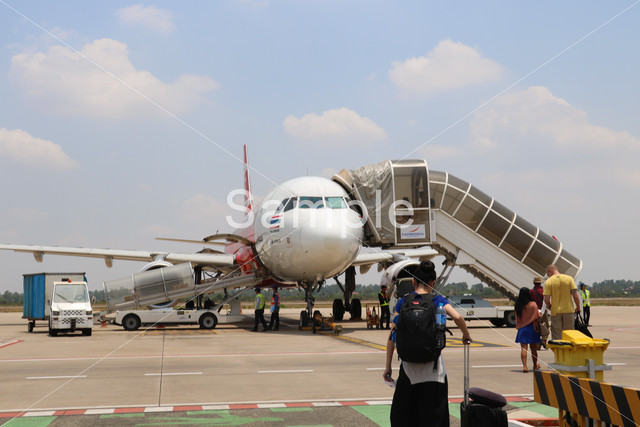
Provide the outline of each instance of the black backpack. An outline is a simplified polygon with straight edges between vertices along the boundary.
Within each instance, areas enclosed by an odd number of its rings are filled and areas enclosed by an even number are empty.
[[[400,310],[396,327],[396,346],[399,357],[404,361],[408,362],[423,363],[437,361],[442,349],[446,346],[445,331],[443,327],[438,328],[435,321],[436,307],[433,301],[434,295],[430,294],[417,295],[413,292],[405,296],[405,300]],[[434,370],[438,369],[435,363]]]

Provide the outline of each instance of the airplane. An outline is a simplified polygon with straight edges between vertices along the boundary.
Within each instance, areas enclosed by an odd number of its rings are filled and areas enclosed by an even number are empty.
[[[300,312],[300,324],[305,327],[314,316],[314,293],[329,279],[333,278],[343,291],[344,300],[333,300],[333,317],[340,321],[346,310],[354,318],[361,317],[361,302],[351,298],[355,289],[356,266],[363,274],[378,262],[379,270],[407,258],[420,259],[432,258],[439,253],[428,247],[420,247],[421,240],[409,236],[402,247],[398,245],[397,239],[387,237],[377,250],[362,251],[366,235],[380,235],[388,225],[388,218],[381,222],[379,213],[369,214],[367,206],[353,199],[353,195],[344,188],[351,188],[344,178],[331,179],[309,176],[291,179],[276,187],[255,207],[251,190],[247,146],[244,144],[244,204],[241,208],[244,218],[239,228],[232,233],[215,234],[200,240],[169,238],[157,238],[162,240],[213,245],[224,244],[225,252],[208,249],[193,253],[4,244],[0,244],[0,249],[32,253],[36,261],[42,262],[44,254],[103,258],[107,267],[111,267],[115,259],[147,262],[142,271],[169,267],[181,263],[192,263],[197,283],[201,283],[203,274],[208,274],[206,293],[234,289],[277,286],[281,288],[299,287],[305,291],[306,310]],[[417,167],[412,165],[415,177],[409,182],[415,189],[412,200],[428,189],[426,162],[420,160]],[[410,197],[399,198],[398,218],[402,221],[416,213],[407,203]],[[417,224],[411,231],[425,238],[424,224]],[[338,280],[341,274],[345,274],[344,285]]]

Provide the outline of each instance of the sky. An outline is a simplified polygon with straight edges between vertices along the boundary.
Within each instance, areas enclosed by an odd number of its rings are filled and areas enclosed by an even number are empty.
[[[635,225],[640,214],[640,33],[640,1],[524,2],[498,1],[449,3],[428,1],[278,1],[238,0],[136,3],[119,1],[68,2],[0,0],[0,177],[3,189],[0,201],[0,243],[191,252],[202,248],[187,244],[158,241],[155,237],[194,239],[231,230],[226,224],[228,192],[242,187],[242,145],[248,144],[253,190],[258,199],[283,180],[306,175],[324,176],[389,159],[425,158],[431,169],[448,172],[469,182],[560,241],[584,263],[578,279],[588,284],[608,279],[640,280],[636,257],[640,228]],[[103,282],[139,271],[143,264],[117,260],[109,270],[102,260],[49,256],[39,265],[30,254],[0,252],[0,291],[21,291],[23,273],[86,271],[91,290],[101,289]]]

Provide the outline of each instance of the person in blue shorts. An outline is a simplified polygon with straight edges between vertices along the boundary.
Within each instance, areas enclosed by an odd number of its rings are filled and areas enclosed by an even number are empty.
[[[527,346],[530,350],[534,370],[540,369],[537,352],[539,343],[541,343],[540,332],[536,328],[540,314],[536,303],[533,299],[529,288],[524,287],[520,289],[518,297],[515,304],[517,333],[516,338],[516,343],[519,343],[521,347],[521,359],[524,373],[528,372],[527,363]]]
[[[390,420],[392,427],[422,426],[443,427],[449,427],[448,390],[447,377],[442,355],[436,361],[424,363],[401,362],[399,375],[397,380],[391,408]],[[428,260],[421,263],[413,274],[414,293],[419,296],[431,293],[436,280],[435,264]],[[472,341],[464,319],[451,305],[445,297],[439,294],[432,299],[435,305],[442,303],[448,316],[451,317],[462,333],[464,341],[469,343]],[[387,343],[386,363],[383,376],[386,381],[391,380],[392,362],[395,347],[395,328],[398,318],[396,314]],[[402,297],[396,305],[394,312],[398,313],[405,301]],[[434,371],[434,363],[438,364]]]

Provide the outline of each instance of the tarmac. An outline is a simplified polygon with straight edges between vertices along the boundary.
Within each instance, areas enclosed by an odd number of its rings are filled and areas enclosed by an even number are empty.
[[[387,331],[367,328],[365,320],[340,322],[344,331],[337,336],[330,330],[313,332],[297,328],[297,310],[283,310],[281,331],[251,333],[252,318],[238,325],[220,325],[212,332],[192,327],[168,327],[128,332],[115,325],[95,326],[91,338],[75,334],[49,337],[42,325],[30,334],[20,313],[0,313],[0,364],[3,374],[3,384],[0,390],[0,426],[24,427],[93,426],[330,426],[388,426],[393,390],[383,384],[381,376]],[[515,329],[490,327],[481,322],[469,322],[473,340],[471,384],[504,394],[509,402],[505,408],[511,425],[557,425],[558,410],[532,401],[532,374],[522,374],[518,348],[513,342]],[[604,360],[615,368],[605,373],[607,382],[636,387],[640,382],[638,351],[640,347],[640,307],[592,307],[592,332],[596,338],[607,336],[611,341]],[[462,398],[462,368],[459,332],[455,330],[444,355],[449,381],[451,427],[459,426],[459,405]],[[544,367],[555,360],[552,351],[539,353]]]

